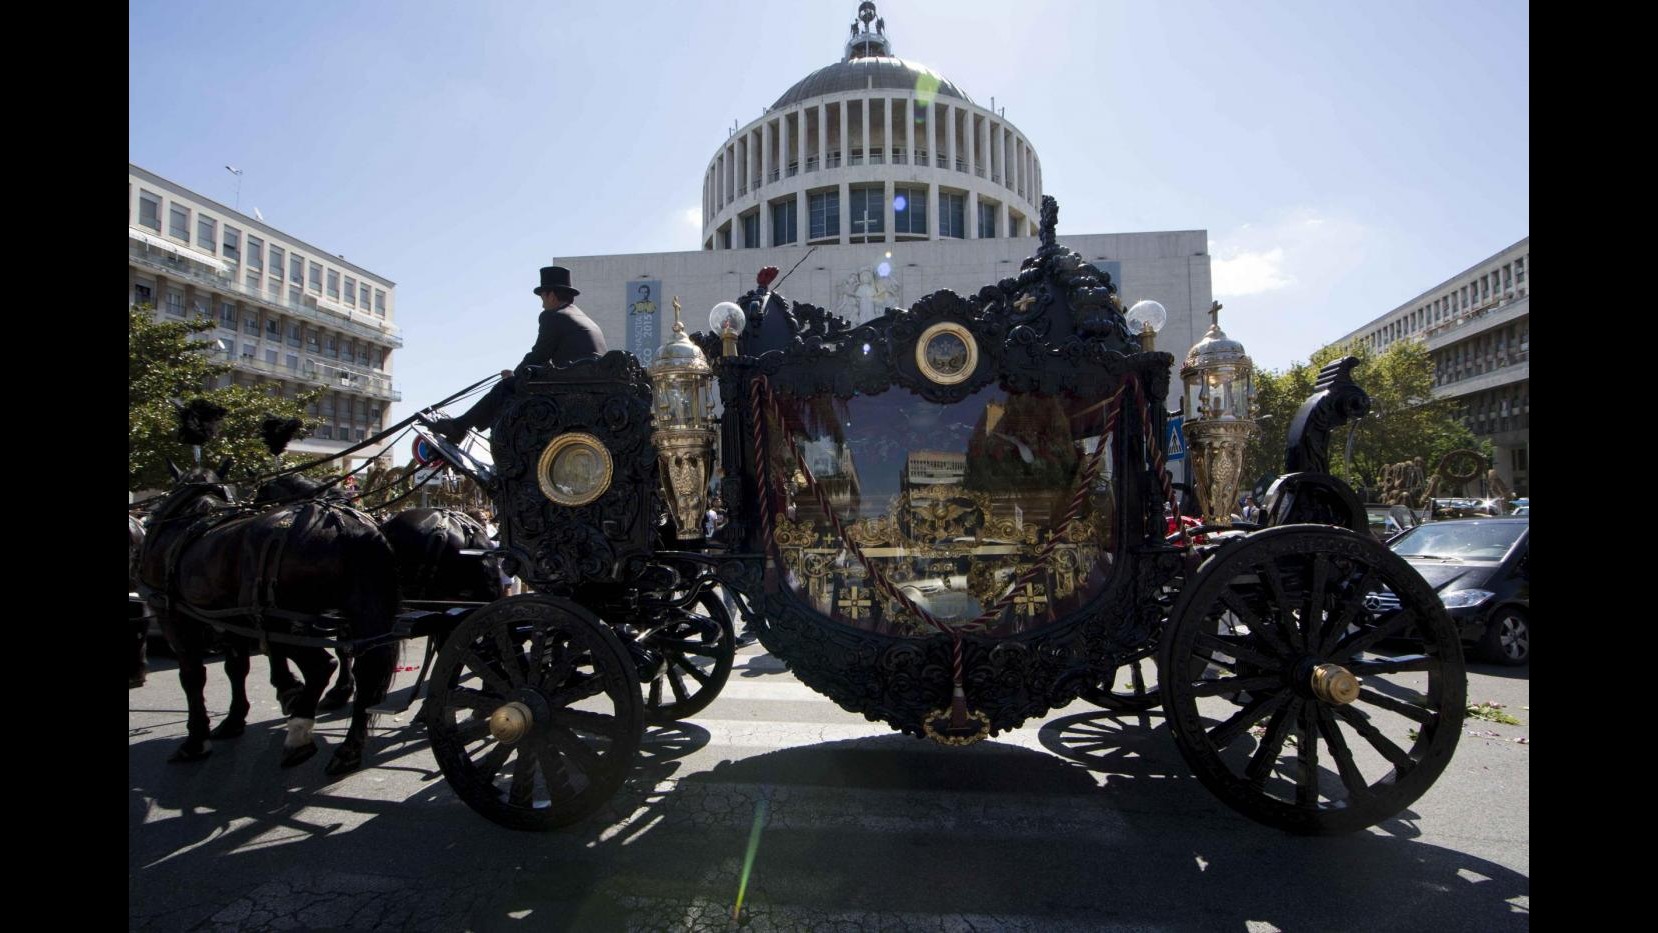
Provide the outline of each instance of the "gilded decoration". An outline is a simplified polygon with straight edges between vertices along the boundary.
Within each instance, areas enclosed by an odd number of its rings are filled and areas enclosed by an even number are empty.
[[[541,490],[548,499],[562,506],[582,506],[594,502],[609,488],[613,471],[612,457],[604,444],[593,435],[582,432],[570,432],[556,437],[546,445],[539,459],[536,475]]]

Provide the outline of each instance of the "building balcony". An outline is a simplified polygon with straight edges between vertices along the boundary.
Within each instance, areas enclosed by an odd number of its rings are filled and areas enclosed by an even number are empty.
[[[1489,330],[1509,323],[1529,314],[1529,296],[1493,301],[1429,328],[1423,336],[1430,351],[1441,349]]]
[[[1529,353],[1510,354],[1511,359],[1516,356],[1526,357],[1507,365],[1476,375],[1466,375],[1436,386],[1431,390],[1435,399],[1465,396],[1529,379]]]
[[[254,357],[243,356],[227,360],[235,370],[280,378],[378,398],[391,401],[402,401],[401,393],[394,389],[388,376],[357,371],[330,363],[323,363],[310,358],[305,359],[299,369],[290,368],[285,365],[276,364]]]
[[[246,286],[237,280],[175,257],[157,255],[142,249],[129,247],[129,262],[167,276],[194,283],[221,293],[237,295],[292,316],[309,320],[390,348],[402,348],[404,343],[395,326],[374,316],[339,308],[329,308],[293,303]]]

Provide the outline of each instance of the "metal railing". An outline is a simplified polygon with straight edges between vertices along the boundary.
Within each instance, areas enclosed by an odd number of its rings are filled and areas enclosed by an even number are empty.
[[[195,268],[183,261],[166,259],[129,248],[129,260],[170,275],[179,275],[202,283],[215,290],[245,297],[293,316],[309,320],[395,348],[403,348],[404,342],[393,324],[378,322],[372,324],[358,321],[348,313],[326,310],[273,297],[256,288],[251,289],[231,277]]]
[[[809,157],[806,161],[805,172],[813,172],[818,170],[819,166],[819,160],[815,157]]]
[[[894,150],[891,154],[891,158],[892,164],[907,164],[908,160],[907,154],[900,150]]]
[[[840,167],[842,163],[842,159],[839,153],[826,156],[825,167],[831,169]]]

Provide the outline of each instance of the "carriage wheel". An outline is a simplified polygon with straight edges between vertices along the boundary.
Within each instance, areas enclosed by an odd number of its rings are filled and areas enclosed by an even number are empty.
[[[657,674],[646,689],[645,716],[650,724],[663,725],[686,718],[706,708],[718,695],[727,681],[734,661],[735,639],[733,623],[720,595],[711,590],[705,590],[689,610],[674,610],[675,618],[649,642],[649,647],[663,658]]]
[[[635,667],[615,634],[584,609],[558,597],[533,594],[501,599],[470,614],[445,643],[432,672],[432,692],[421,711],[436,759],[457,796],[486,818],[512,829],[548,830],[578,821],[604,804],[620,786],[634,762],[644,727]]]
[[[1162,703],[1155,657],[1147,655],[1129,661],[1111,670],[1108,674],[1080,692],[1081,698],[1102,708],[1120,712],[1142,712],[1156,709]]]
[[[1291,525],[1265,530],[1209,558],[1182,593],[1164,637],[1160,665],[1164,703],[1180,752],[1199,779],[1225,802],[1250,818],[1298,834],[1333,834],[1361,829],[1396,815],[1425,792],[1448,764],[1458,740],[1465,711],[1466,675],[1458,632],[1435,593],[1407,563],[1370,537],[1322,525]]]

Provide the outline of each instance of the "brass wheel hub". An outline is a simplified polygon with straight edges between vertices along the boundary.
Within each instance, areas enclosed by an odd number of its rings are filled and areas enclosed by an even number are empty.
[[[1313,669],[1310,680],[1311,689],[1320,700],[1331,705],[1346,705],[1351,703],[1358,697],[1360,690],[1360,679],[1338,664],[1326,663],[1317,666]]]
[[[489,717],[489,729],[492,736],[501,743],[510,745],[520,740],[531,729],[534,720],[530,708],[522,702],[512,701],[497,708]]]

